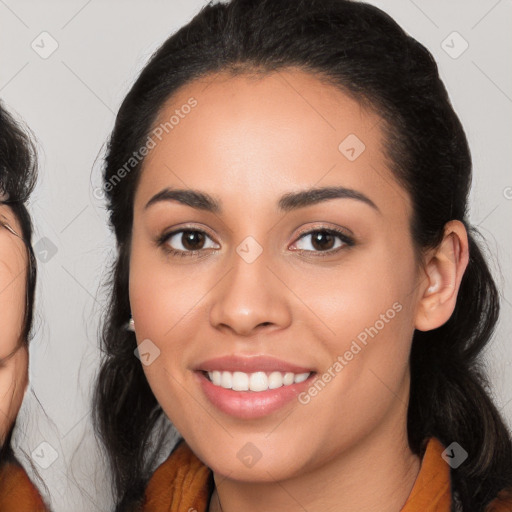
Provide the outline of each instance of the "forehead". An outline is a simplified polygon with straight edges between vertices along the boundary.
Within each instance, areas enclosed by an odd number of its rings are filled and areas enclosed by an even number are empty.
[[[152,133],[159,129],[162,133],[145,160],[136,201],[165,187],[198,188],[235,201],[243,192],[258,201],[271,201],[273,195],[316,186],[340,185],[378,196],[380,202],[396,206],[397,194],[407,208],[408,199],[388,168],[384,152],[385,143],[381,118],[338,88],[304,71],[289,69],[264,75],[230,75],[226,73],[212,74],[185,85],[167,101],[160,111]]]

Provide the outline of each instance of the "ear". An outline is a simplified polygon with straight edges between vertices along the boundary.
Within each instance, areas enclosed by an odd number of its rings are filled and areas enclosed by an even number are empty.
[[[468,241],[467,232],[463,223],[457,220],[452,220],[445,225],[443,240],[437,249],[428,254],[425,266],[426,279],[425,277],[420,286],[419,300],[415,318],[415,328],[421,331],[428,331],[439,327],[448,321],[454,310],[461,281],[469,260]]]

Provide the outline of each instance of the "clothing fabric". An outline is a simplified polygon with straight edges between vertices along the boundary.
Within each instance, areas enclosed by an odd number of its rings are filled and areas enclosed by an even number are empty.
[[[181,441],[168,458],[154,473],[146,489],[143,512],[207,512],[214,485],[212,471],[195,456],[185,441]],[[400,512],[450,512],[452,503],[451,492],[450,467],[441,456],[445,448],[437,438],[430,438],[421,461],[421,468],[409,497]],[[505,491],[487,508],[487,512],[512,512],[512,496]]]
[[[40,494],[27,475],[23,468],[16,463],[8,463],[0,466],[0,512],[49,512],[42,499]]]

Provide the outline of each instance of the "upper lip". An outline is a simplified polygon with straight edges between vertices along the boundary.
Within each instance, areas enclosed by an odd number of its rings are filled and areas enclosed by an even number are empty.
[[[206,360],[196,366],[195,370],[200,371],[230,371],[228,372],[240,371],[246,373],[253,373],[259,371],[270,372],[275,371],[297,373],[295,374],[308,373],[314,370],[294,364],[269,356],[243,356],[229,355],[221,357]]]

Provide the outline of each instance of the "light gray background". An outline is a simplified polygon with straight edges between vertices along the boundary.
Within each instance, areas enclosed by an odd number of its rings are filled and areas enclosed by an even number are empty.
[[[149,56],[170,34],[185,23],[205,4],[205,0],[131,1],[44,1],[0,0],[0,97],[29,124],[40,142],[40,180],[29,207],[35,223],[34,241],[40,257],[35,332],[31,346],[30,369],[31,384],[21,410],[14,442],[16,452],[31,476],[33,464],[48,489],[55,512],[110,510],[106,473],[91,431],[89,397],[98,363],[97,330],[107,295],[101,285],[114,255],[114,241],[108,229],[104,205],[95,188],[99,186],[102,149],[111,129],[118,106]],[[512,54],[512,0],[479,0],[373,0],[434,54],[454,104],[468,135],[475,165],[470,218],[487,238],[496,277],[502,292],[502,314],[495,340],[486,355],[496,401],[512,426],[512,321],[512,239],[511,235],[512,199],[512,68],[509,61]],[[45,59],[30,46],[34,42],[39,52],[48,51],[53,43],[45,31],[59,44],[55,52]],[[452,32],[457,31],[470,46],[456,59],[465,42]]]

